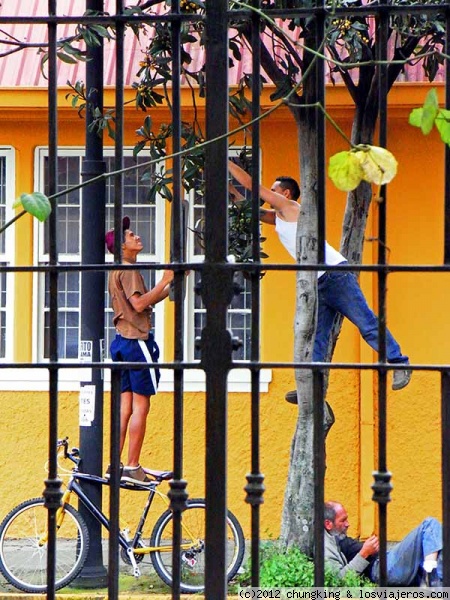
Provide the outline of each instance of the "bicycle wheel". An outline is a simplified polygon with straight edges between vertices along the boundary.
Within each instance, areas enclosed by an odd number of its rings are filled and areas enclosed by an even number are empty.
[[[187,508],[182,514],[181,580],[180,591],[186,593],[203,592],[205,585],[205,527],[206,507],[204,499],[192,499],[187,502]],[[160,517],[154,527],[150,540],[150,546],[160,548],[151,553],[151,560],[158,575],[167,585],[172,585],[172,549],[173,527],[173,513],[168,509]],[[234,577],[242,563],[244,555],[245,543],[241,526],[235,516],[228,510],[227,521],[227,547],[226,560],[228,581]]]
[[[45,593],[47,589],[47,554],[48,544],[47,527],[48,511],[44,506],[44,498],[36,498],[24,502],[13,509],[4,519],[0,526],[0,570],[9,583],[21,591],[33,593]],[[89,545],[89,534],[86,524],[78,512],[71,505],[66,505],[64,518],[57,531],[56,548],[55,586],[57,590],[69,584],[80,572],[86,559]]]

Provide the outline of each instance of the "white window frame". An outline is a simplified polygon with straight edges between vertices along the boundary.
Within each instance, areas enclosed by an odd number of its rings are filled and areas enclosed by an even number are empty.
[[[15,286],[15,273],[6,273],[6,300],[5,313],[6,317],[5,330],[5,356],[0,358],[0,363],[12,362],[14,358],[14,336]],[[11,146],[6,146],[0,145],[0,156],[5,159],[5,223],[10,221],[15,215],[12,199],[16,197],[15,182],[15,149]],[[5,252],[0,254],[0,262],[10,267],[15,265],[15,227],[14,225],[7,228],[3,234],[5,237]],[[21,190],[22,193],[28,190]]]

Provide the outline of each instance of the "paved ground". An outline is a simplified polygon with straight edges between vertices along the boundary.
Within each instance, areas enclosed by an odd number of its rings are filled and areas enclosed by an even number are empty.
[[[146,557],[140,565],[141,569],[141,577],[136,579],[132,577],[132,567],[124,563],[122,559],[119,560],[119,569],[121,576],[126,575],[130,575],[128,579],[132,584],[128,586],[132,591],[120,593],[120,600],[171,600],[172,597],[169,588],[159,579],[154,570],[150,558]],[[108,597],[105,589],[97,590],[93,589],[80,591],[79,589],[73,590],[69,586],[57,592],[57,598],[61,600],[107,600]],[[0,600],[11,598],[15,600],[43,600],[44,596],[40,594],[32,594],[21,592],[8,583],[0,573]],[[108,550],[108,540],[103,540],[103,555],[105,567],[107,566]],[[182,600],[204,600],[204,595],[181,595]],[[167,591],[161,592],[165,587]],[[249,550],[247,543],[247,554]],[[153,585],[155,589],[152,592]]]

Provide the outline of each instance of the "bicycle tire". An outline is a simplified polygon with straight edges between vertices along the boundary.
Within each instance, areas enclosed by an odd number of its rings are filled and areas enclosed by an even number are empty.
[[[195,539],[190,547],[181,549],[181,576],[180,591],[184,593],[192,593],[203,592],[205,585],[204,579],[205,571],[205,526],[206,504],[204,499],[193,499],[187,501],[187,508],[182,514],[182,528],[184,532],[187,527]],[[173,513],[169,509],[160,516],[153,529],[150,540],[150,547],[168,546],[168,551],[155,551],[150,554],[153,566],[159,577],[168,585],[172,587],[172,529]],[[228,510],[227,517],[227,580],[229,581],[236,575],[243,561],[245,549],[245,542],[242,529],[236,517]],[[182,532],[182,543],[184,547],[189,542]]]
[[[47,542],[40,542],[41,538],[46,535],[47,529],[48,510],[44,506],[44,498],[35,498],[23,502],[14,508],[4,519],[0,525],[0,571],[9,583],[21,591],[32,593],[45,593],[47,589]],[[89,546],[89,533],[85,522],[79,513],[70,505],[66,505],[64,519],[57,532],[55,566],[55,589],[58,590],[66,586],[77,577],[83,567],[86,560]]]

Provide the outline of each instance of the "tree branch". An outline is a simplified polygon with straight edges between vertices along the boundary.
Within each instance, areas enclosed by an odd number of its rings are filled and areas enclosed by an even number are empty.
[[[401,60],[408,59],[413,53],[420,41],[420,38],[411,35],[401,47],[396,49],[394,53],[394,60]],[[388,89],[390,90],[397,78],[403,68],[402,64],[394,64],[389,64],[388,71]]]
[[[354,83],[349,70],[344,70],[338,67],[339,71],[344,83],[346,86],[355,104],[357,103],[358,97],[357,91],[357,87]],[[334,46],[329,46],[328,49],[335,61],[340,61],[340,57],[339,54]]]
[[[267,27],[269,28],[273,35],[279,38],[282,43],[285,47],[284,49],[286,53],[293,59],[295,63],[299,66],[300,70],[303,70],[303,62],[299,55],[297,50],[294,47],[290,41],[284,34],[280,29],[275,28],[269,23],[267,23]]]
[[[138,8],[142,10],[145,10],[154,6],[162,3],[164,1],[162,0],[148,0],[142,4],[138,4]]]

